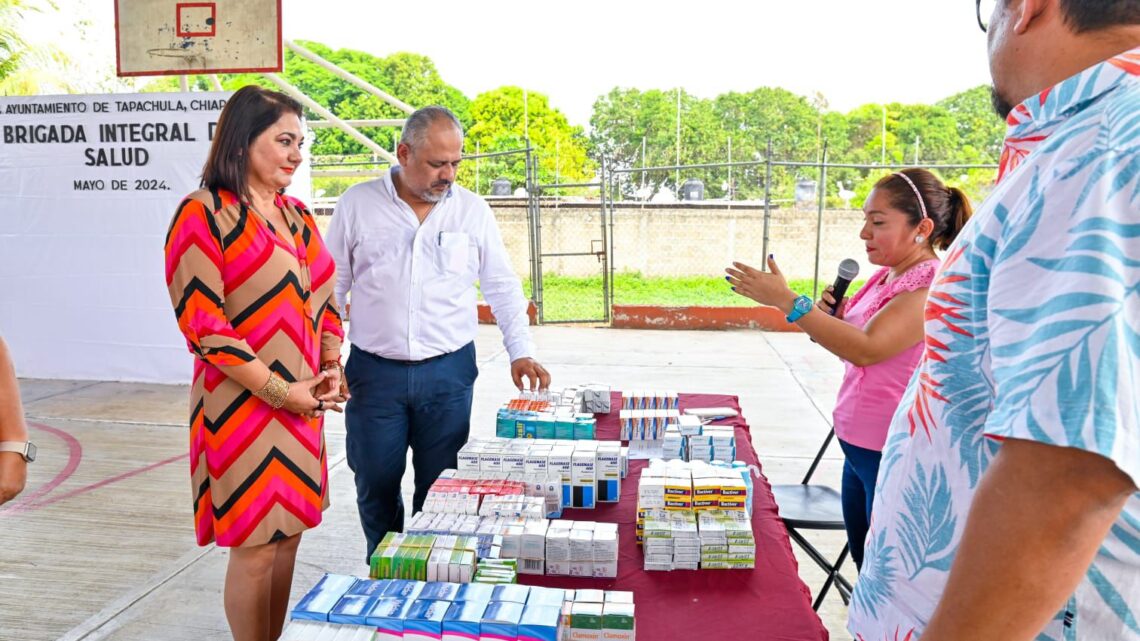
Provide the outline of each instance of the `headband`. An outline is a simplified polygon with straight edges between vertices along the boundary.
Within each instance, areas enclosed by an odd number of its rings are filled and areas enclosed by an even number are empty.
[[[924,201],[918,189],[910,177],[901,172],[893,173],[894,176],[902,177],[910,187],[914,193],[918,201],[923,219],[929,218]]]

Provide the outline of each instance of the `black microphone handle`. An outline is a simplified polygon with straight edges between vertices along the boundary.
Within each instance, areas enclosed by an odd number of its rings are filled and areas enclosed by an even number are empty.
[[[830,315],[835,316],[839,306],[851,282],[851,280],[838,276],[833,284],[833,295],[835,300],[835,304],[831,310]]]

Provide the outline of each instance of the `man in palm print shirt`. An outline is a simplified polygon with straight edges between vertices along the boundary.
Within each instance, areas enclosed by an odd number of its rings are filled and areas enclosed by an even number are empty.
[[[849,630],[861,641],[1116,639],[1140,641],[1140,409],[1136,396],[1140,386],[1140,0],[998,0],[991,15],[978,14],[987,33],[996,107],[1009,125],[996,188],[950,249],[928,294],[925,353],[894,418],[883,455],[863,565],[850,608]]]

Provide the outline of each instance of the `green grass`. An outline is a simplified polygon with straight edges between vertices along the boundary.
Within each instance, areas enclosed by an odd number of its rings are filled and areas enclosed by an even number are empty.
[[[729,284],[722,277],[708,276],[661,277],[645,277],[638,273],[620,273],[614,275],[614,303],[620,305],[699,306],[751,307],[757,303],[731,291]],[[544,321],[551,322],[578,320],[601,320],[604,316],[604,305],[601,276],[574,277],[549,274],[544,276]],[[788,282],[792,290],[800,294],[813,295],[812,279],[798,279]],[[530,298],[532,291],[529,278],[523,281],[524,292]],[[863,281],[852,284],[850,292],[856,291]],[[820,282],[820,290],[829,283]]]

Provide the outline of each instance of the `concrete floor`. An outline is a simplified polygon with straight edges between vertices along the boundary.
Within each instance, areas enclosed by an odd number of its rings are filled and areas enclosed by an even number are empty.
[[[81,381],[21,380],[21,393],[40,458],[30,468],[28,487],[18,499],[0,509],[0,641],[77,640],[225,640],[230,638],[221,605],[221,588],[227,560],[226,549],[195,546],[186,458],[187,387]],[[842,372],[840,362],[802,336],[744,331],[720,332],[647,331],[545,326],[534,329],[541,362],[551,371],[556,385],[599,382],[614,386],[738,394],[766,475],[774,483],[796,483],[802,477],[829,427],[830,413]],[[306,534],[300,550],[293,592],[294,603],[324,571],[367,575],[351,477],[344,460],[344,426],[341,416],[330,413],[327,423],[332,503],[321,526]],[[493,436],[495,409],[514,392],[500,335],[495,327],[481,327],[477,343],[481,374],[476,385],[472,435]],[[820,613],[834,640],[851,639],[845,628],[846,608],[833,590]],[[815,479],[837,487],[842,455],[834,445]],[[799,550],[800,574],[814,593],[825,577]],[[843,533],[821,533],[812,537],[830,557],[839,553]],[[410,496],[410,472],[404,491]]]

